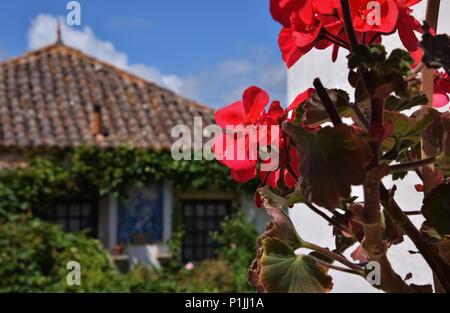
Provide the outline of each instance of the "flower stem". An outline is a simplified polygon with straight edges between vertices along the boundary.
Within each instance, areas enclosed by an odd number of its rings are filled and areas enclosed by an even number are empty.
[[[425,159],[414,161],[399,164],[391,165],[390,168],[391,172],[394,173],[402,172],[416,169],[435,162],[437,158],[433,156]]]
[[[370,124],[367,119],[362,112],[356,103],[354,104],[350,104],[350,106],[355,113],[365,130],[368,132],[370,131]]]
[[[346,226],[339,223],[331,218],[311,203],[307,201],[305,201],[305,205],[307,206],[314,212],[320,216],[324,219],[331,225],[337,228],[341,231],[343,231],[353,236],[353,232]]]
[[[302,240],[303,248],[304,248],[312,250],[316,252],[332,259],[346,266],[351,269],[358,271],[362,271],[362,267],[351,262],[348,259],[341,255],[333,252],[325,248],[321,247],[309,242],[303,241]]]
[[[350,48],[349,44],[340,38],[330,33],[324,29],[322,31],[323,36],[332,42],[339,45],[340,46],[349,50],[350,50]]]
[[[350,269],[334,265],[319,259],[311,255],[309,256],[313,258],[314,258],[317,263],[327,268],[333,269],[339,271],[353,274],[364,277],[365,278],[366,277],[366,273],[362,270],[358,270]]]
[[[344,26],[352,48],[353,49],[359,44],[356,35],[353,25],[352,19],[351,16],[351,12],[350,5],[348,0],[340,0],[340,2],[343,14],[344,20]]]
[[[326,90],[321,82],[319,78],[316,78],[313,84],[322,103],[332,123],[336,126],[342,124],[342,121],[335,107]]]

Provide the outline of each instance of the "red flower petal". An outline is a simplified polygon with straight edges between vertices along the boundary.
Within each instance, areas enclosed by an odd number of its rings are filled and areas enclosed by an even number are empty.
[[[315,92],[315,89],[313,88],[309,88],[309,89],[298,95],[291,104],[288,108],[287,110],[289,113],[289,111],[297,109],[297,107],[301,104],[306,100],[310,98],[313,92]]]
[[[270,0],[270,11],[273,18],[275,20],[282,24],[283,26],[288,27],[290,26],[290,17],[293,12],[298,11],[306,4],[306,0]]]
[[[285,112],[281,105],[279,101],[273,101],[270,106],[268,111],[267,116],[276,121],[279,121],[284,116]]]
[[[283,60],[285,61],[288,68],[291,68],[299,59],[313,48],[313,45],[303,48],[298,47],[293,39],[293,28],[283,28],[280,33],[278,42],[279,42],[280,49],[282,53]]]
[[[231,177],[236,181],[240,183],[245,183],[255,178],[257,173],[256,168],[249,168],[251,169],[233,170],[231,172]]]
[[[397,3],[399,7],[408,8],[412,7],[413,6],[422,1],[423,0],[396,0]]]
[[[294,31],[292,35],[292,38],[297,46],[301,48],[307,47],[315,42],[319,35],[322,27],[322,23],[320,22],[319,24],[314,26],[311,31]]]
[[[370,23],[367,22],[367,17],[371,11],[368,5],[371,0],[351,0],[351,7],[353,19],[354,26],[356,31],[363,32],[373,31],[377,32],[386,33],[390,33],[394,30],[397,23],[398,18],[399,14],[399,10],[397,4],[394,0],[390,0],[378,1],[381,5],[381,12],[380,16],[381,20],[379,25]],[[340,15],[342,18],[342,12],[339,7]]]
[[[418,50],[419,41],[414,32],[418,23],[419,23],[413,16],[409,15],[401,15],[401,19],[399,20],[398,29],[399,36],[403,44],[408,51],[414,51]]]
[[[249,141],[248,136],[239,138],[235,138],[234,134],[225,134],[222,136],[216,136],[214,140],[214,154],[217,160],[232,170],[246,170],[251,169],[256,167],[257,163],[257,155],[251,155],[251,151],[249,151],[250,144]]]
[[[379,27],[378,31],[384,33],[388,33],[392,32],[395,28],[399,15],[399,10],[397,5],[395,1],[393,0],[388,0],[384,1],[387,3],[386,10],[387,8],[387,14],[383,16],[381,24]]]
[[[260,116],[266,106],[269,102],[270,98],[267,92],[256,86],[252,86],[245,90],[243,97],[243,102],[244,108],[246,115],[246,120],[245,118],[246,123],[251,124],[255,124],[257,120]]]
[[[284,175],[284,181],[285,183],[288,188],[292,188],[297,185],[297,180],[288,172],[290,171],[285,170]]]
[[[413,59],[414,61],[414,65],[413,63],[412,68],[416,67],[418,65],[422,62],[423,54],[423,50],[419,49],[415,50],[417,51],[410,51],[410,55]]]
[[[278,182],[280,178],[280,170],[275,170],[277,171],[270,172],[268,175],[267,181],[267,185],[275,189],[278,189]]]
[[[313,23],[315,18],[315,14],[313,4],[311,0],[306,0],[300,10],[298,10],[299,15],[304,24],[311,24]]]
[[[450,99],[448,95],[446,94],[441,94],[437,93],[433,95],[433,107],[438,108],[440,108],[446,106],[450,101]]]
[[[315,8],[318,13],[325,15],[330,15],[333,13],[334,7],[334,0],[312,0]]]
[[[214,118],[215,122],[221,127],[225,129],[227,125],[237,125],[242,124],[245,120],[245,114],[244,107],[243,103],[239,101],[220,109],[215,113]]]

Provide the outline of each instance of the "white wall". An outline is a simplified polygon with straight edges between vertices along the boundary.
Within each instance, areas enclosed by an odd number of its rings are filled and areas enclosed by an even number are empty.
[[[99,204],[98,225],[98,236],[100,241],[104,247],[110,251],[112,251],[117,241],[118,203],[118,198],[111,196],[106,196],[101,199]]]
[[[266,213],[264,209],[256,208],[255,200],[253,194],[243,194],[241,197],[241,207],[247,216],[250,221],[254,224],[256,229],[260,233],[264,232],[265,229],[270,220],[269,216]]]
[[[341,50],[338,61],[334,65],[331,61],[331,49],[323,51],[313,50],[297,63],[288,73],[288,97],[291,102],[297,94],[312,86],[312,82],[315,77],[320,77],[327,88],[340,88],[352,92],[347,80],[346,51]],[[409,281],[419,284],[432,283],[432,274],[422,257],[418,255],[410,255],[407,250],[416,250],[414,245],[407,239],[405,242],[390,249],[388,256],[397,272],[403,277],[411,271],[413,278]],[[331,232],[331,228],[319,217],[313,213],[305,206],[298,205],[289,211],[300,235],[307,240],[326,247],[334,248],[334,242]],[[416,174],[411,174],[401,183],[395,182],[399,189],[396,194],[396,199],[404,210],[420,210],[423,196],[414,190],[414,185],[419,182]],[[361,278],[331,270],[334,281],[334,292],[378,292]],[[450,1],[444,0],[441,3],[440,20],[437,33],[450,33],[450,21],[447,16],[450,11]],[[384,44],[391,48],[396,48],[402,45],[396,35],[384,38]],[[425,14],[425,0],[420,4],[416,6],[414,15],[422,21]],[[362,188],[354,188],[355,195],[362,197]],[[419,217],[412,220],[419,228],[422,221]],[[386,185],[391,186],[392,181],[385,181]]]

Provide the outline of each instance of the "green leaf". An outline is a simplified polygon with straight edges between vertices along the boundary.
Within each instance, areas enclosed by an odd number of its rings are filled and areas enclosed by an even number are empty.
[[[368,46],[360,45],[354,49],[349,56],[349,68],[352,70],[356,68],[365,70],[367,79],[370,83],[369,90],[379,97],[385,98],[395,91],[396,94],[405,95],[408,93],[408,86],[403,77],[410,73],[410,66],[413,61],[408,52],[398,49],[394,50],[388,57],[384,47],[377,45]],[[357,86],[357,91],[356,103],[366,100],[361,88]],[[353,77],[351,84],[356,85]]]
[[[272,190],[269,186],[263,186],[258,191],[261,196],[267,200],[269,205],[281,209],[285,209],[290,207],[295,204],[299,203],[303,203],[305,200],[303,196],[296,191],[293,192],[284,197],[280,195],[276,192]]]
[[[318,265],[313,257],[306,255],[296,255],[292,249],[286,244],[280,240],[267,238],[262,244],[262,253],[256,264],[256,266],[250,276],[250,281],[260,292],[283,293],[321,293],[330,291],[332,287],[332,278],[327,273],[326,269]]]
[[[441,240],[436,243],[440,256],[450,265],[450,238],[448,235]]]
[[[356,243],[356,240],[353,238],[344,236],[340,231],[337,231],[335,235],[335,241],[336,251],[341,254],[345,252],[345,251]]]
[[[348,65],[350,69],[354,69],[360,67],[368,69],[374,66],[378,63],[385,62],[387,54],[385,49],[383,46],[379,45],[365,46],[367,45],[360,45],[353,49],[353,50],[348,57]]]
[[[395,72],[399,74],[406,75],[410,73],[411,64],[414,62],[411,56],[407,51],[400,49],[394,49],[389,56],[386,61],[382,63],[383,69],[387,72],[391,72],[391,73]]]
[[[425,105],[428,101],[427,97],[423,94],[418,94],[420,95],[416,95],[409,98],[400,98],[392,95],[387,98],[385,104],[385,106],[386,110],[393,111],[398,111],[396,112],[402,111],[418,106]]]
[[[433,127],[430,127],[425,134],[427,140],[424,146],[425,151],[433,151],[435,148],[439,154],[436,163],[436,168],[442,172],[445,178],[450,177],[450,113],[446,112],[440,116],[439,122],[433,123]]]
[[[394,136],[401,140],[413,140],[420,137],[424,129],[430,125],[433,121],[439,114],[439,112],[433,109],[426,109],[426,112],[420,116],[415,116],[409,117],[399,112],[391,112],[387,111],[385,114],[385,120],[390,120],[395,124],[394,132]]]
[[[409,117],[404,114],[399,112],[389,111],[385,111],[385,121],[391,121],[394,126],[394,130],[391,136],[383,142],[383,149],[391,149],[386,154],[385,159],[394,160],[404,151],[414,146],[420,142],[421,136],[425,129],[432,124],[435,119],[439,117],[439,112],[430,108],[421,111],[415,115]]]
[[[370,149],[368,145],[355,131],[352,127],[345,125],[341,125],[334,127],[326,127],[316,132],[310,132],[303,128],[288,123],[284,123],[282,128],[291,138],[296,145],[302,160],[299,171],[303,174],[300,183],[300,191],[308,200],[328,209],[333,210],[340,205],[341,199],[351,198],[351,185],[360,185],[364,182],[366,175],[365,167],[370,162]]]
[[[264,233],[260,236],[260,241],[266,238],[272,238],[280,240],[286,243],[293,249],[301,248],[303,244],[301,238],[296,231],[294,226],[289,216],[282,210],[276,207],[274,207],[268,204],[267,199],[264,199],[264,206],[268,214],[272,217],[272,221],[267,227]]]
[[[421,211],[426,219],[427,225],[432,227],[442,236],[450,235],[450,182],[446,182],[439,185],[428,193],[424,198],[423,205]]]

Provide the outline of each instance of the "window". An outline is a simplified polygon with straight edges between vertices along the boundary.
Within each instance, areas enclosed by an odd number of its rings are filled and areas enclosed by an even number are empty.
[[[98,213],[97,202],[89,201],[76,200],[74,201],[70,201],[57,203],[51,207],[46,209],[42,212],[38,212],[38,216],[47,221],[57,224],[65,231],[74,232],[84,230],[88,230],[88,234],[93,237],[97,237],[97,229]]]
[[[185,234],[183,242],[182,257],[184,262],[214,258],[216,254],[217,245],[210,236],[211,231],[220,231],[220,225],[224,218],[231,213],[231,200],[187,200],[183,202],[183,218],[185,230]]]

